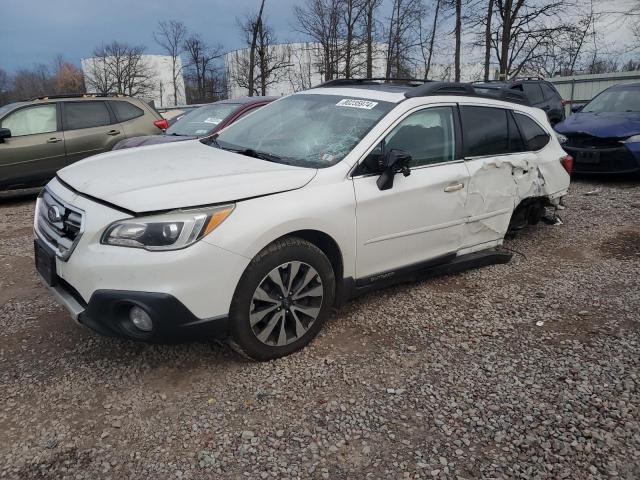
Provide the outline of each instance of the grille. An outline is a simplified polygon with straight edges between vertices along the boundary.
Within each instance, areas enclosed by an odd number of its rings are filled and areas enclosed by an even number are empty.
[[[84,212],[63,202],[45,189],[41,194],[38,199],[36,207],[35,226],[36,234],[55,251],[58,257],[65,261],[68,259],[80,238],[83,232],[84,222]]]
[[[566,146],[580,148],[619,148],[622,146],[620,142],[624,138],[602,138],[589,135],[580,134],[576,135],[567,136]]]

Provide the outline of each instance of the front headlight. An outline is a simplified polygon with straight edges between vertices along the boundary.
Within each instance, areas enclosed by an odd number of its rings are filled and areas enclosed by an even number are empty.
[[[190,246],[219,226],[231,213],[236,205],[225,205],[206,209],[188,210],[180,210],[153,216],[134,218],[115,222],[106,229],[101,240],[102,244],[144,249],[152,251],[161,251],[181,249]]]
[[[560,144],[563,145],[568,141],[568,138],[562,134],[555,132],[555,134]]]
[[[629,137],[621,143],[633,143],[640,142],[640,134]]]

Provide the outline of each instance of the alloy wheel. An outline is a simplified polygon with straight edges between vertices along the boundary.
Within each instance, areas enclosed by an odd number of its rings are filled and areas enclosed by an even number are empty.
[[[322,281],[317,271],[307,263],[296,261],[290,261],[275,268],[264,277],[254,292],[249,310],[250,325],[256,338],[263,343],[270,346],[285,346],[301,338],[309,329],[317,318],[321,310],[324,293]]]

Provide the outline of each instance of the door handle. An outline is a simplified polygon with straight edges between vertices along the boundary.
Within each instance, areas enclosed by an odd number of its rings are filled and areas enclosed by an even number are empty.
[[[57,143],[62,141],[62,139],[60,138],[52,137],[47,140],[46,143]]]
[[[116,130],[112,130],[106,133],[106,134],[110,136],[120,135],[120,131]]]
[[[448,185],[448,186],[444,188],[444,192],[450,193],[453,192],[460,190],[464,188],[464,183],[455,183],[457,184]]]

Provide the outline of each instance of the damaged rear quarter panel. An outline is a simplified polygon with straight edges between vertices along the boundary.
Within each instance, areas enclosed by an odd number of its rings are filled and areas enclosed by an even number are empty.
[[[465,227],[465,245],[478,244],[502,239],[507,231],[513,210],[526,198],[537,197],[554,198],[565,194],[569,186],[570,178],[560,162],[560,158],[565,155],[544,114],[540,115],[529,110],[525,113],[533,117],[551,136],[549,143],[540,151],[470,159],[466,161],[470,176],[467,201],[468,222]]]

